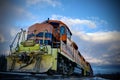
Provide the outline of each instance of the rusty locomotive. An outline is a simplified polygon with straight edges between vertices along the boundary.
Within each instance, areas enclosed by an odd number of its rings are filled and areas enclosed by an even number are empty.
[[[25,36],[26,32],[25,30],[21,29],[21,31],[17,33],[17,34],[12,43],[10,46],[10,50],[11,54],[6,58],[7,63],[7,67],[6,69],[7,71],[18,72],[23,72],[38,73],[42,73],[46,72],[49,74],[54,74],[56,73],[65,75],[69,75],[73,73],[75,68],[77,67],[81,70],[81,74],[84,76],[89,76],[93,75],[93,71],[90,64],[84,58],[81,54],[78,49],[78,47],[75,42],[71,40],[72,33],[66,24],[65,25],[62,21],[54,20],[49,20],[49,19],[41,23],[38,23],[34,24],[28,28],[27,35],[27,37]]]

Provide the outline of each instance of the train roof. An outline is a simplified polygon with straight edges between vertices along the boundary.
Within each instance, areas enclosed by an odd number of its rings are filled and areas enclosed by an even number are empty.
[[[61,21],[57,20],[48,20],[50,19],[47,20],[42,23],[52,23],[50,22],[58,23],[64,25],[65,25],[65,26],[69,31],[72,36],[72,33],[67,25]]]
[[[72,34],[70,30],[67,25],[62,22],[63,21],[55,20],[47,20],[45,21],[44,21],[40,23],[36,23],[28,27],[30,28],[34,26],[39,26],[41,24],[46,23],[50,24],[51,22],[55,23],[59,23],[60,24],[65,25],[65,26],[69,31],[72,36]]]
[[[47,25],[48,26],[47,30],[50,31],[52,31],[50,30],[54,27],[52,25],[48,24],[34,23],[36,24],[34,24],[30,26],[29,25],[28,32],[28,33],[32,31],[32,33],[35,29],[36,30],[36,34],[37,33],[44,28],[45,30]],[[41,26],[43,27],[40,27]]]

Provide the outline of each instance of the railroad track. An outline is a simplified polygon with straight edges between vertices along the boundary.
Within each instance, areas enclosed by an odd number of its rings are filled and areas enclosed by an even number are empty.
[[[99,77],[83,77],[79,75],[81,74],[74,73],[73,75],[69,76],[55,75],[40,74],[36,74],[24,73],[10,72],[9,72],[0,72],[0,80],[109,80],[111,79],[106,79]]]
[[[69,76],[55,75],[39,74],[36,74],[24,73],[10,72],[0,72],[0,80],[80,80],[81,77],[76,75],[76,74]]]

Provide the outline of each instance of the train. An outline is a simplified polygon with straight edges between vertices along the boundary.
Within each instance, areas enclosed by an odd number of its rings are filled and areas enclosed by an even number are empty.
[[[81,72],[81,75],[86,76],[91,76],[93,75],[93,71],[91,66],[89,62],[87,62],[81,54],[76,43],[71,39],[72,33],[69,28],[66,24],[59,20],[52,20],[48,19],[40,23],[36,23],[30,26],[29,27],[27,31],[22,29],[21,30],[21,31],[17,33],[13,41],[10,46],[10,52],[11,54],[6,57],[6,71],[15,72],[21,72],[36,73],[40,73],[55,74],[70,75],[74,73],[75,68],[79,68]]]

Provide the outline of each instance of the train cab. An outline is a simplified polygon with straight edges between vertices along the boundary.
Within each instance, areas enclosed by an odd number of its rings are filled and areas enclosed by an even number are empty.
[[[36,41],[36,43],[48,45],[51,45],[52,39],[52,32],[53,28],[52,25],[48,24],[46,24],[42,23],[42,24],[37,23],[33,25],[28,28],[28,32],[27,39],[31,39]]]
[[[71,39],[72,34],[68,27],[67,28],[67,24],[66,26],[63,22],[55,20],[48,20],[47,22],[52,25],[54,29],[53,30],[53,37],[56,38],[56,41],[60,41],[61,40],[65,42],[67,41],[67,38]]]
[[[45,44],[51,44],[51,40],[53,43],[57,43],[61,41],[59,40],[61,40],[66,43],[67,39],[71,39],[72,34],[68,27],[66,26],[68,25],[66,25],[60,21],[54,20],[48,20],[46,21],[41,24],[38,23],[33,25],[30,27],[29,26],[27,39],[34,39],[41,44],[43,43],[43,40]]]

